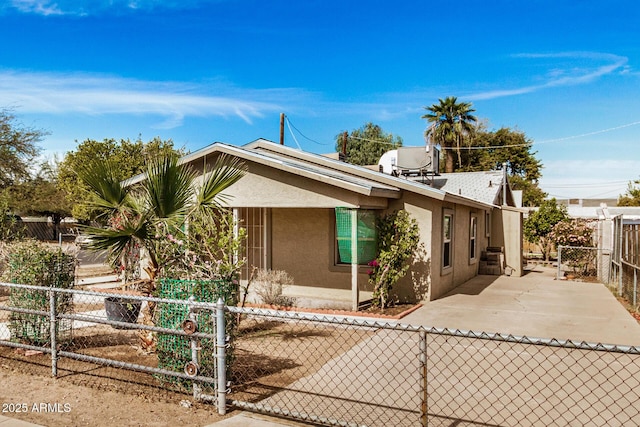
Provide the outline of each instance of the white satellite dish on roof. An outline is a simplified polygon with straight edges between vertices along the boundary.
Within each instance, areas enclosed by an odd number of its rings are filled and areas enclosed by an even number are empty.
[[[434,146],[428,145],[427,146],[401,147],[387,152],[382,155],[378,163],[381,172],[397,176],[420,175],[418,176],[431,175],[439,175],[439,150]]]
[[[384,153],[379,160],[378,165],[381,172],[391,175],[394,170],[397,163],[397,158],[398,150],[391,150]]]

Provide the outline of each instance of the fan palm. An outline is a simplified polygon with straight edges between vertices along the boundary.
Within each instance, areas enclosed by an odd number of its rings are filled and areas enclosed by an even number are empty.
[[[427,137],[432,137],[434,141],[440,144],[445,153],[445,172],[449,173],[454,171],[454,159],[452,150],[456,150],[458,157],[458,164],[461,165],[461,159],[460,148],[463,144],[465,136],[473,133],[473,127],[472,123],[476,122],[476,117],[471,114],[474,110],[471,103],[457,102],[457,97],[448,97],[443,100],[439,98],[439,103],[424,108],[430,112],[422,116],[423,119],[427,119],[432,125],[427,129],[425,133]]]
[[[92,239],[91,247],[95,249],[107,250],[114,260],[122,259],[128,248],[137,245],[146,250],[148,265],[144,266],[151,283],[151,291],[155,286],[155,280],[160,269],[158,255],[158,240],[165,231],[176,230],[188,223],[190,217],[208,211],[220,209],[223,197],[222,192],[241,178],[245,169],[241,161],[221,155],[211,169],[206,172],[202,185],[196,185],[196,172],[187,165],[181,164],[177,156],[162,157],[150,163],[147,167],[144,179],[139,185],[125,185],[117,179],[114,172],[116,165],[106,162],[96,162],[78,171],[79,178],[87,185],[92,195],[92,206],[98,209],[100,218],[109,224],[108,228],[92,227],[85,227],[85,231]]]

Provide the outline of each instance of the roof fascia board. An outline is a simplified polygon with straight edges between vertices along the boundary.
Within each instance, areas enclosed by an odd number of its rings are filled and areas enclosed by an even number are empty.
[[[194,162],[211,154],[219,152],[238,157],[244,160],[251,161],[311,179],[367,196],[391,198],[396,199],[401,197],[400,191],[395,189],[374,188],[369,186],[348,182],[335,178],[323,175],[289,165],[275,159],[260,155],[260,153],[218,142],[203,149],[185,156],[180,159],[180,164],[184,164]],[[124,186],[132,185],[142,181],[145,174],[140,174],[122,182]]]
[[[481,209],[486,209],[501,208],[497,205],[483,202],[463,196],[450,193],[447,193],[443,201],[466,205]]]
[[[258,140],[246,145],[250,149],[262,149],[293,158],[300,159],[315,164],[334,169],[340,172],[349,174],[360,178],[364,178],[384,184],[400,188],[440,200],[444,199],[446,192],[422,185],[414,184],[408,180],[383,174],[357,165],[350,164],[337,160],[283,146],[264,140]],[[354,174],[354,168],[358,168],[358,174]]]

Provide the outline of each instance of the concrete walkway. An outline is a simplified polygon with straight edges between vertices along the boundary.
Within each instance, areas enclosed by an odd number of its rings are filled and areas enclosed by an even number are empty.
[[[496,332],[530,337],[568,339],[607,344],[640,345],[640,326],[604,284],[555,280],[555,269],[537,266],[522,277],[494,276],[476,276],[440,299],[430,302],[418,310],[401,319],[402,323],[417,325],[453,328],[491,333]]]
[[[536,267],[521,278],[502,276],[478,276],[462,285],[441,299],[428,303],[398,322],[406,324],[453,328],[483,332],[494,332],[540,338],[552,338],[613,344],[640,345],[640,327],[603,284],[555,280],[555,269]],[[350,401],[349,411],[365,411],[370,414],[375,412],[378,420],[392,412],[382,404],[378,406],[365,403],[386,400],[379,394],[396,393],[396,403],[405,408],[419,408],[418,391],[414,389],[418,381],[407,381],[394,390],[377,391],[370,399],[359,401],[353,398],[362,394],[362,390],[372,389],[371,383],[391,384],[394,379],[406,375],[406,371],[418,371],[417,360],[403,364],[393,360],[394,355],[386,354],[385,370],[378,370],[369,363],[352,364],[363,355],[379,352],[383,348],[382,341],[398,341],[398,335],[380,331],[375,336],[329,362],[316,373],[300,380],[262,402],[267,405],[278,407],[313,408],[321,415],[324,408],[339,417],[346,414],[336,413],[332,400]],[[443,339],[441,352],[442,360],[447,360],[447,352],[455,350],[462,359],[471,359],[480,352],[486,352],[487,348],[476,348],[472,341],[453,340],[453,344]],[[213,425],[222,427],[239,425],[272,426],[286,424],[282,420],[267,418],[248,418],[246,412]],[[455,379],[447,366],[440,366],[432,362],[430,376],[444,382],[449,381],[452,390],[461,385],[472,387],[465,375]],[[545,425],[544,415],[536,414],[537,400],[546,398],[538,396],[532,400],[534,409],[524,424]],[[527,349],[512,346],[510,351],[521,359],[514,366],[527,360]],[[491,384],[492,358],[485,360],[485,382]],[[542,349],[539,354],[559,363],[553,349]],[[489,402],[492,393],[499,395],[499,392],[485,390],[487,403],[500,408],[504,401]],[[507,413],[515,412],[532,402],[520,402],[516,406],[502,408]],[[596,365],[584,369],[589,377],[597,375]],[[542,369],[536,373],[544,383],[549,380]],[[404,337],[407,343],[415,340],[415,334]],[[578,413],[575,417],[588,417],[595,414]],[[336,382],[345,385],[340,391],[335,388]],[[435,400],[453,399],[451,396],[441,396]],[[312,393],[308,390],[309,384],[314,384]],[[433,421],[450,419],[435,417]],[[501,357],[501,351],[496,351],[496,357]],[[515,397],[511,405],[519,402]]]

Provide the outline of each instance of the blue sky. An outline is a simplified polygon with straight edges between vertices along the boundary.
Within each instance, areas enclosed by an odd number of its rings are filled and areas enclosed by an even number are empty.
[[[544,167],[541,187],[555,197],[615,197],[626,191],[628,181],[640,178],[640,6],[636,1],[490,0],[460,0],[455,2],[356,0],[261,1],[245,0],[4,0],[0,1],[0,107],[11,107],[24,124],[51,132],[42,143],[46,154],[64,153],[85,139],[162,137],[193,151],[218,140],[240,146],[260,137],[278,141],[280,112],[287,114],[286,145],[318,153],[333,152],[335,136],[345,130],[352,131],[370,120],[403,139],[406,145],[423,145],[424,108],[449,95],[474,104],[476,116],[487,121],[489,129],[517,128],[531,138]]]

